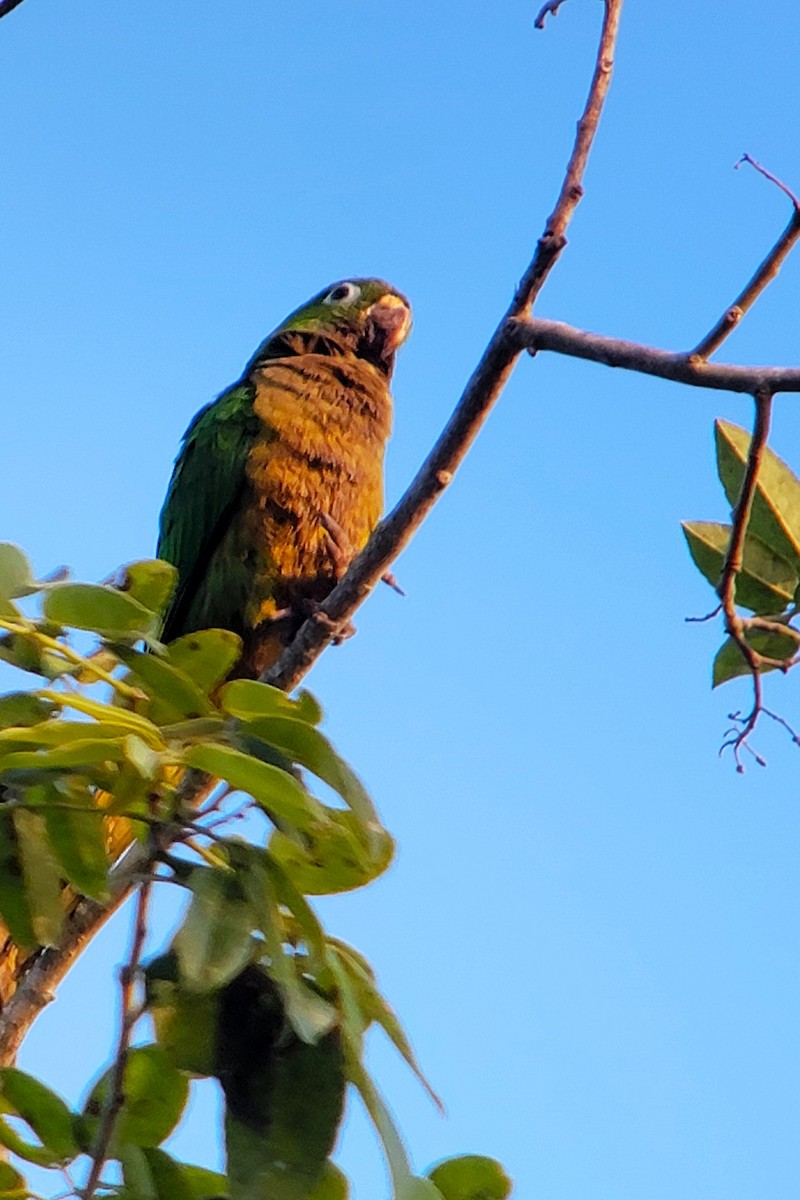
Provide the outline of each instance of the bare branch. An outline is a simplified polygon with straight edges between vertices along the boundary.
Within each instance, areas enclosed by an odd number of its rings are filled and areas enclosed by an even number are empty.
[[[647,345],[587,332],[564,323],[536,318],[518,318],[513,323],[514,335],[520,347],[533,352],[548,350],[697,387],[751,394],[760,391],[776,392],[800,392],[800,367],[746,366],[710,363],[692,353],[670,352]]]
[[[781,266],[800,236],[800,201],[788,187],[745,153],[737,166],[746,161],[778,187],[790,198],[793,206],[792,217],[780,237],[748,283],[712,329],[692,351],[692,355],[703,359],[708,358],[723,342],[738,324],[768,285],[777,275]]]
[[[127,961],[120,971],[121,999],[120,1029],[108,1094],[92,1153],[92,1163],[86,1185],[82,1192],[83,1200],[92,1200],[98,1187],[107,1157],[115,1125],[125,1101],[124,1078],[128,1057],[132,1032],[140,1014],[136,1001],[136,983],[147,930],[147,918],[153,880],[148,879],[141,886],[138,893],[130,953]],[[148,850],[152,856],[153,848],[152,842]]]
[[[0,0],[0,20],[7,15],[22,3],[22,0]]]
[[[408,542],[450,482],[503,388],[524,345],[514,334],[514,319],[529,311],[566,243],[565,231],[583,193],[582,180],[610,82],[622,0],[605,0],[605,14],[592,81],[557,203],[508,310],[500,322],[440,438],[397,506],[377,527],[364,550],[356,558],[341,581],[321,605],[318,613],[306,621],[279,659],[263,676],[263,681],[290,691],[302,679],[324,648],[333,640],[336,628],[345,624]]]
[[[745,540],[761,465],[768,437],[773,397],[768,391],[759,391],[755,397],[755,419],[745,472],[740,492],[733,514],[731,535],[717,591],[723,608],[726,632],[736,643],[752,674],[754,693],[752,709],[741,728],[722,748],[732,748],[738,773],[744,772],[740,755],[755,727],[763,707],[761,671],[766,661],[748,642],[745,635],[746,626],[736,610],[735,594],[737,577],[742,567]]]
[[[534,23],[536,29],[543,29],[545,26],[545,22],[548,15],[557,16],[560,7],[567,0],[547,0],[539,12]]]

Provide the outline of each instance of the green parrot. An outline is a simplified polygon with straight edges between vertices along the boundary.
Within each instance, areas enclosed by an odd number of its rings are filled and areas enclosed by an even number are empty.
[[[161,515],[158,555],[178,568],[178,587],[161,636],[166,641],[209,626],[231,630],[243,638],[243,655],[235,673],[255,678],[271,665],[312,608],[328,594],[378,522],[383,507],[383,456],[391,425],[390,382],[396,351],[408,335],[412,317],[407,299],[383,280],[356,278],[331,285],[293,313],[259,346],[240,379],[196,415],[183,438]]]

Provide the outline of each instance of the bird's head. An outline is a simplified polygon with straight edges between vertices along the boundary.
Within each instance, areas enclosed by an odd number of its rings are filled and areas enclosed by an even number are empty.
[[[321,353],[333,356],[353,353],[372,364],[388,377],[393,369],[395,352],[407,337],[411,327],[411,308],[405,296],[383,280],[371,278],[357,278],[332,284],[296,310],[265,340],[248,366],[248,372],[268,359],[302,353]]]

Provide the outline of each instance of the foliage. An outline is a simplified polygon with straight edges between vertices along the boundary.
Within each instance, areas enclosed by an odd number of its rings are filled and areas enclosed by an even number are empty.
[[[746,641],[766,660],[760,670],[788,669],[800,647],[800,629],[795,622],[800,612],[800,481],[783,461],[766,448],[760,469],[745,539],[742,566],[736,578],[736,603],[767,623],[769,627],[750,626],[745,633]],[[718,588],[731,534],[731,525],[695,521],[683,523],[683,531],[694,563],[713,587]],[[718,419],[715,426],[717,469],[729,505],[734,506],[741,488],[750,446],[750,435],[740,427]],[[752,671],[735,642],[728,637],[715,656],[712,678],[714,687]]]
[[[499,1164],[476,1155],[448,1161],[425,1178],[414,1175],[400,1136],[364,1064],[364,1035],[379,1024],[423,1083],[411,1046],[361,954],[324,931],[307,897],[362,887],[386,870],[394,848],[362,784],[319,729],[321,709],[307,692],[294,699],[257,681],[227,679],[238,658],[239,640],[225,630],[205,630],[163,646],[158,639],[161,617],[174,587],[174,570],[160,560],[132,564],[115,583],[92,585],[65,580],[36,581],[21,550],[0,544],[0,659],[41,679],[41,686],[0,696],[0,913],[17,944],[30,949],[59,941],[70,890],[104,902],[110,897],[113,865],[107,847],[111,830],[140,842],[149,886],[176,885],[192,898],[171,945],[145,966],[133,958],[127,972],[145,983],[143,1004],[155,1031],[154,1043],[127,1047],[101,1072],[80,1112],[74,1112],[41,1082],[9,1066],[0,1072],[0,1142],[18,1159],[59,1171],[117,1161],[123,1183],[98,1182],[99,1191],[135,1200],[189,1200],[222,1195],[237,1200],[338,1200],[348,1194],[348,1182],[329,1159],[341,1121],[348,1083],[359,1092],[385,1148],[396,1200],[503,1200],[511,1187]],[[191,1077],[215,1076],[225,1092],[226,1177],[177,1161],[160,1147],[182,1117]],[[16,1166],[0,1168],[0,1197],[29,1194]],[[231,821],[247,812],[264,834],[248,841],[230,832]],[[100,646],[84,653],[75,647],[75,629],[98,637]],[[311,777],[325,788],[323,800],[312,790]]]

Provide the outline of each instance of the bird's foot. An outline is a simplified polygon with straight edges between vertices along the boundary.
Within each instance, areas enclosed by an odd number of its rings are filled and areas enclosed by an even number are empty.
[[[319,602],[309,600],[304,603],[303,608],[308,618],[323,626],[331,635],[332,644],[339,645],[353,637],[357,631],[352,621],[337,622],[331,619],[324,611]]]
[[[319,518],[328,539],[328,549],[334,569],[334,576],[338,580],[343,577],[353,557],[353,549],[347,536],[339,523],[329,514],[321,512]]]

